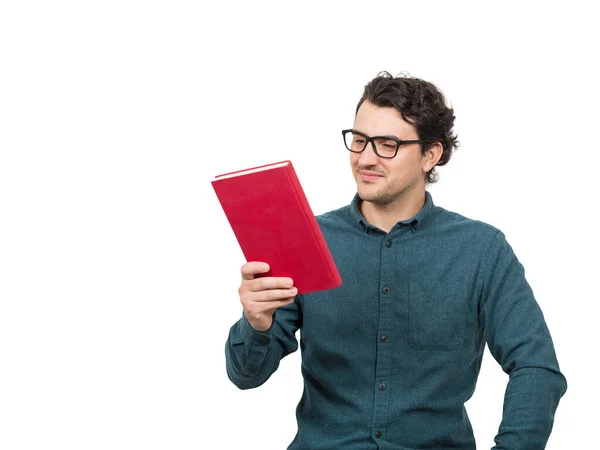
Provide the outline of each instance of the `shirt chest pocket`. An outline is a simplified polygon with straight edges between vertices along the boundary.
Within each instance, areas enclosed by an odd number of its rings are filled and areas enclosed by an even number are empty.
[[[409,285],[409,307],[408,344],[415,349],[444,350],[458,349],[463,345],[467,318],[467,303],[468,299],[466,289],[455,282],[446,283],[438,281],[412,281]]]

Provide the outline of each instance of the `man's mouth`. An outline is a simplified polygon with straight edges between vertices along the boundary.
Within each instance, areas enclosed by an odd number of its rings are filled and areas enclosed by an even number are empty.
[[[384,175],[378,172],[370,171],[359,170],[358,172],[360,176],[360,178],[364,181],[374,181],[384,177]]]

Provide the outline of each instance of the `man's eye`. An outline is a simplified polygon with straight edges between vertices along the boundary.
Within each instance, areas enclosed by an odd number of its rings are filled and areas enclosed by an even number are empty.
[[[365,140],[361,138],[355,138],[354,141],[357,144],[362,144],[360,145],[364,144]]]

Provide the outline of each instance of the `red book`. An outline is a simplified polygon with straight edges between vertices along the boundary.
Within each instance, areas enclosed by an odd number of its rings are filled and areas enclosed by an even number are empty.
[[[270,265],[270,271],[258,276],[291,277],[300,294],[340,287],[342,280],[322,233],[305,195],[291,161],[282,161],[276,163],[255,167],[248,169],[219,175],[211,182],[218,199],[237,239],[246,260],[265,262]]]

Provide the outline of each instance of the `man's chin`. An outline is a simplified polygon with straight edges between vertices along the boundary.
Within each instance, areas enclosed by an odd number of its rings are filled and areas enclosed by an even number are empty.
[[[358,195],[362,201],[364,201],[374,203],[380,203],[381,201],[381,195],[379,195],[379,193],[364,189],[359,188],[358,191]]]

